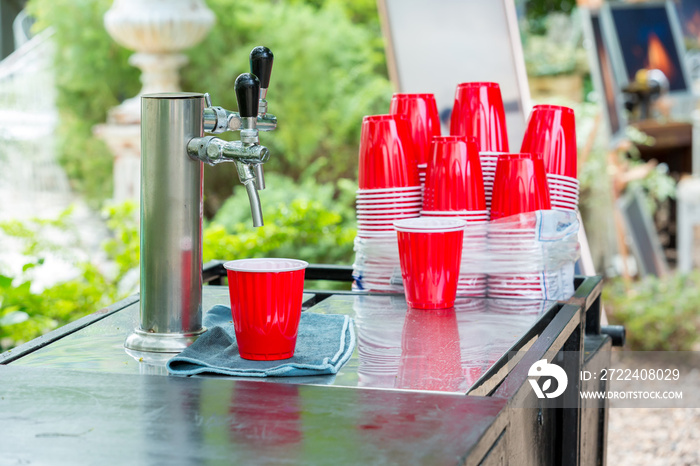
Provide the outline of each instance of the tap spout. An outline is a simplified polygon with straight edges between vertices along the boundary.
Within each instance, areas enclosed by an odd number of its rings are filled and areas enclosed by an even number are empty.
[[[247,194],[248,194],[251,211],[252,218],[254,227],[260,227],[264,225],[261,205],[255,180],[250,180],[244,183],[243,183],[246,189]]]

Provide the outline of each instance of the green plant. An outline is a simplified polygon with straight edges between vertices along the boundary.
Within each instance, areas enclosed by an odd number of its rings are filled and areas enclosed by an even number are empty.
[[[57,131],[57,147],[61,162],[70,178],[74,188],[85,194],[89,202],[96,206],[111,194],[112,186],[111,171],[113,159],[105,144],[92,134],[92,126],[105,121],[108,110],[125,98],[136,94],[140,86],[138,70],[126,63],[131,52],[116,44],[107,33],[103,25],[103,16],[111,4],[111,0],[31,0],[27,6],[28,10],[36,19],[35,30],[53,27],[56,54],[55,81],[60,122]]]
[[[47,220],[33,219],[25,222],[9,221],[0,223],[0,233],[4,235],[7,241],[12,240],[20,243],[25,262],[20,273],[13,274],[5,264],[0,275],[0,350],[6,350],[99,309],[121,298],[116,282],[86,258],[75,261],[79,241],[71,221],[72,210],[68,209],[55,219]],[[45,286],[37,284],[34,273],[45,266],[46,257],[61,258],[72,263],[74,268],[74,277]]]
[[[532,77],[572,74],[584,74],[588,69],[588,63],[586,53],[581,44],[582,31],[576,10],[558,11],[549,11],[545,16],[531,15],[531,10],[528,5],[526,17],[522,19],[520,24],[524,58],[528,75]]]
[[[276,55],[269,94],[270,110],[281,121],[277,131],[264,134],[264,142],[274,154],[267,165],[268,171],[286,174],[295,178],[311,174],[322,182],[342,177],[355,178],[361,116],[387,112],[392,88],[387,78],[383,47],[376,8],[370,0],[354,2],[303,0],[208,0],[207,4],[216,15],[218,21],[203,43],[188,52],[190,63],[180,71],[182,88],[189,91],[210,92],[215,103],[230,109],[236,109],[233,83],[237,75],[248,70],[248,54],[255,45],[268,45]],[[135,95],[139,88],[139,71],[127,63],[129,51],[117,45],[107,34],[103,25],[103,16],[112,0],[30,0],[28,8],[37,19],[36,28],[54,27],[57,53],[56,80],[60,118],[58,151],[75,187],[97,206],[110,195],[112,157],[103,142],[92,135],[92,127],[105,121],[107,111],[124,99]],[[234,167],[229,166],[207,171],[205,187],[208,203],[207,214],[211,216],[229,195],[236,176]]]
[[[138,204],[133,201],[126,201],[120,204],[109,205],[102,210],[108,228],[112,234],[101,246],[108,256],[117,266],[117,273],[114,281],[119,284],[126,275],[139,267],[139,256],[140,244],[139,227],[137,219]]]
[[[218,23],[202,44],[189,53],[191,65],[183,70],[183,87],[194,90],[208,90],[217,103],[227,108],[237,108],[232,88],[236,75],[248,70],[248,54],[255,45],[265,44],[273,50],[275,57],[269,94],[270,112],[278,117],[280,124],[276,131],[264,135],[265,143],[271,149],[273,156],[266,166],[269,170],[298,178],[311,173],[321,182],[343,177],[354,177],[357,165],[357,145],[362,117],[369,113],[387,113],[392,90],[387,78],[383,53],[376,40],[378,31],[374,28],[352,23],[339,2],[327,2],[317,7],[301,2],[212,0],[207,4],[216,13]]]
[[[661,278],[649,276],[627,286],[621,278],[607,281],[603,291],[603,302],[611,322],[624,325],[627,331],[627,345],[631,350],[654,351],[691,351],[700,341],[700,273],[696,272],[688,275],[679,274]]]
[[[353,241],[356,233],[353,207],[354,193],[357,185],[341,179],[336,185],[331,184],[319,185],[309,180],[298,183],[279,175],[271,175],[267,181],[276,188],[260,192],[266,226],[256,229],[251,226],[249,203],[243,187],[237,187],[234,194],[221,209],[204,232],[204,260],[271,256],[299,258],[310,262],[350,264],[353,257]]]

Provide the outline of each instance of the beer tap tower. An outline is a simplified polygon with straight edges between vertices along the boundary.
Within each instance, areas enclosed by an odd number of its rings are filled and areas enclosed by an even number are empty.
[[[140,252],[140,325],[126,338],[125,347],[137,351],[173,353],[180,352],[206,330],[202,326],[202,267],[203,163],[214,165],[224,162],[235,162],[240,182],[247,188],[254,226],[263,226],[261,206],[257,191],[265,187],[262,166],[269,158],[269,150],[259,144],[258,131],[273,131],[276,127],[276,118],[267,112],[266,96],[272,70],[273,53],[265,47],[256,47],[250,54],[251,73],[240,74],[234,84],[239,113],[212,106],[208,93],[172,93],[142,95],[141,143],[142,147],[141,164]],[[219,134],[225,131],[240,131],[240,140],[229,142],[203,133]]]

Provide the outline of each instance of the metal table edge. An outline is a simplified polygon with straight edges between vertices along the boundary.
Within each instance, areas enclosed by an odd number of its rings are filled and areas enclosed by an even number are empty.
[[[139,301],[139,292],[113,304],[49,332],[21,345],[4,352],[0,354],[0,365],[9,363],[40,349],[101,320]]]

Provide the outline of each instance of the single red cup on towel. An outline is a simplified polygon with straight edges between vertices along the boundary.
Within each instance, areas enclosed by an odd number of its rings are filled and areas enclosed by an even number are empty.
[[[464,136],[445,136],[434,138],[428,166],[423,205],[423,211],[482,211],[486,209],[483,180],[478,148],[475,138]]]
[[[410,131],[408,119],[402,115],[375,115],[363,117],[359,155],[359,186],[361,190],[396,188],[420,186],[418,175],[417,161]]]
[[[541,154],[520,154],[503,154],[499,155],[493,189],[493,194],[491,208],[491,219],[493,220],[521,213],[552,209],[543,161]]]
[[[477,138],[480,151],[509,152],[505,113],[500,88],[497,83],[489,82],[468,82],[458,84],[451,117],[450,134],[455,135],[473,136]]]
[[[224,264],[227,273],[232,315],[239,352],[242,358],[253,360],[275,360],[291,358],[294,354],[301,311],[305,271],[308,263],[300,260],[276,258],[232,260]]]
[[[557,175],[573,178],[577,178],[577,149],[575,123],[575,117],[573,109],[567,107],[552,105],[538,105],[533,108],[529,118],[521,149],[522,153],[540,153],[543,157],[546,172]]]
[[[390,114],[403,115],[407,117],[409,121],[414,148],[418,165],[427,163],[430,152],[430,146],[432,138],[440,135],[440,124],[438,110],[434,94],[414,93],[395,93],[391,99]]]
[[[444,309],[454,306],[460,269],[464,230],[466,222],[462,219],[433,217],[401,220],[394,222],[397,235],[402,277],[407,302],[410,307],[422,309]]]

